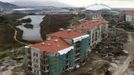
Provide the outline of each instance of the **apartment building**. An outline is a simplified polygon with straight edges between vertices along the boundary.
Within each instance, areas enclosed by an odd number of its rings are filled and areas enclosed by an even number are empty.
[[[24,59],[24,66],[27,68],[25,69],[28,75],[63,75],[64,72],[75,68],[79,68],[87,59],[89,54],[90,48],[91,47],[93,47],[100,42],[101,42],[102,38],[102,34],[108,31],[108,21],[104,20],[101,16],[101,18],[97,18],[83,23],[74,27],[71,29],[66,29],[66,30],[62,28],[58,31],[47,35],[47,40],[40,43],[35,44],[27,46],[25,46],[24,51],[25,54]]]
[[[126,23],[127,21],[130,25],[130,26],[134,28],[134,11],[128,11],[126,14]]]
[[[76,32],[70,29],[64,30],[62,29],[59,31],[48,35],[48,39],[47,40],[40,43],[34,44],[29,46],[25,46],[24,51],[25,51],[24,62],[25,60],[24,64],[26,67],[26,69],[25,69],[28,75],[61,75],[65,72],[64,71],[70,70],[76,68],[77,68],[84,62],[85,62],[88,56],[89,44],[89,35],[83,35],[82,33]]]
[[[108,21],[105,20],[101,18],[97,19],[90,20],[86,22],[74,27],[73,29],[84,34],[89,34],[89,42],[90,40],[89,44],[90,42],[90,47],[93,47],[100,42],[101,42],[102,38],[102,34],[106,32],[108,29]]]
[[[69,43],[73,45],[74,47],[75,54],[74,55],[75,57],[74,58],[75,60],[71,62],[74,62],[76,66],[79,66],[79,63],[81,63],[85,62],[87,57],[88,57],[89,45],[89,35],[88,34],[84,34],[84,36],[82,33],[74,31],[75,30],[70,29],[64,30],[65,29],[60,29],[60,31],[53,33],[49,34],[48,37],[49,38],[55,37],[59,37],[65,40]]]

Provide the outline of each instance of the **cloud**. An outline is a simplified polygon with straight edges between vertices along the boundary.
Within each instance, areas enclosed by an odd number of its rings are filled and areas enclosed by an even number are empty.
[[[134,8],[134,0],[0,0],[0,1],[9,2],[15,2],[21,4],[22,2],[27,4],[28,5],[29,4],[30,6],[31,2],[35,3],[31,5],[38,4],[43,4],[43,2],[52,1],[53,2],[57,2],[58,1],[71,6],[82,7],[86,7],[96,3],[101,4],[105,4],[111,7],[118,8]]]
[[[5,2],[14,2],[16,0],[0,0],[0,1]]]
[[[134,0],[58,0],[61,2],[65,3],[69,5],[80,7],[82,6],[86,7],[92,5],[93,4],[97,4],[95,3],[100,4],[104,4],[114,8],[134,8]]]
[[[80,7],[85,7],[90,5],[96,3],[96,0],[59,0],[57,1],[62,2],[69,5]]]
[[[117,0],[112,0],[110,1],[106,0],[102,0],[101,4],[102,3],[105,4],[111,7],[118,8],[134,8],[134,0],[130,0],[132,1],[128,0],[123,0],[125,1]]]

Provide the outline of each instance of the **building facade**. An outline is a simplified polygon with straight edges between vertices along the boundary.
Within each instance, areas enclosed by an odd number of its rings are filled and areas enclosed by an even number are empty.
[[[79,32],[77,32],[71,29],[66,29],[68,30],[61,30],[57,32],[49,34],[48,37],[49,38],[55,37],[59,37],[65,40],[69,43],[73,45],[74,46],[75,56],[74,54],[75,58],[74,56],[75,62],[74,60],[75,66],[79,66],[79,62],[80,64],[84,62],[85,62],[87,57],[88,57],[89,45],[89,35],[87,34],[83,34]]]
[[[88,56],[89,44],[89,37],[88,35],[84,35],[78,32],[75,32],[71,30],[65,30],[57,32],[50,34],[49,33],[48,40],[45,41],[40,43],[29,46],[27,46],[23,49],[25,50],[24,62],[25,60],[24,64],[26,67],[26,69],[25,69],[28,75],[62,75],[65,71],[70,70],[76,68],[77,68],[84,62],[85,62]],[[60,36],[61,34],[65,34],[61,36]]]
[[[134,28],[134,11],[128,11],[126,14],[126,22],[130,24],[130,26]]]
[[[108,22],[106,20],[102,19],[93,19],[95,20],[91,20],[81,24],[73,28],[75,30],[80,32],[84,34],[88,34],[89,36],[89,42],[90,40],[89,44],[90,42],[90,47],[93,47],[100,42],[101,42],[102,38],[102,34],[106,32],[107,30],[108,32]]]
[[[27,46],[25,46],[24,51],[25,55],[24,56],[24,64],[26,72],[29,75],[63,75],[64,72],[75,68],[79,68],[87,59],[89,54],[90,48],[90,47],[92,48],[93,47],[100,42],[101,42],[102,38],[102,34],[108,31],[108,22],[102,18],[97,18],[92,20],[91,20],[71,28],[72,29],[67,29],[65,30],[62,28],[58,31],[47,35],[47,40],[40,43],[35,44]]]

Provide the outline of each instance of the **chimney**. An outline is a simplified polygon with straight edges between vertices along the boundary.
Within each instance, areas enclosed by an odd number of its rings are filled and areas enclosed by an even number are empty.
[[[46,45],[50,46],[52,44],[49,43]]]
[[[26,49],[31,48],[29,46],[25,46]]]
[[[67,29],[67,32],[71,32],[73,30],[71,29]]]
[[[51,37],[48,37],[47,40],[51,40]]]
[[[58,39],[55,39],[54,42],[58,42]]]
[[[46,44],[43,42],[40,44],[43,46]]]
[[[60,45],[57,45],[57,47],[60,47]]]
[[[65,29],[63,28],[58,29],[61,31],[62,31]]]

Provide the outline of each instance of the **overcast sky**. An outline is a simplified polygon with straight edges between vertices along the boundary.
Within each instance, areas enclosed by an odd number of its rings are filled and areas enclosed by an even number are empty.
[[[82,7],[86,7],[96,3],[99,4],[105,4],[111,7],[118,8],[134,8],[134,0],[0,0],[0,1],[9,2],[22,1],[33,1],[38,2],[36,1],[40,2],[53,1],[62,2],[71,6]]]

